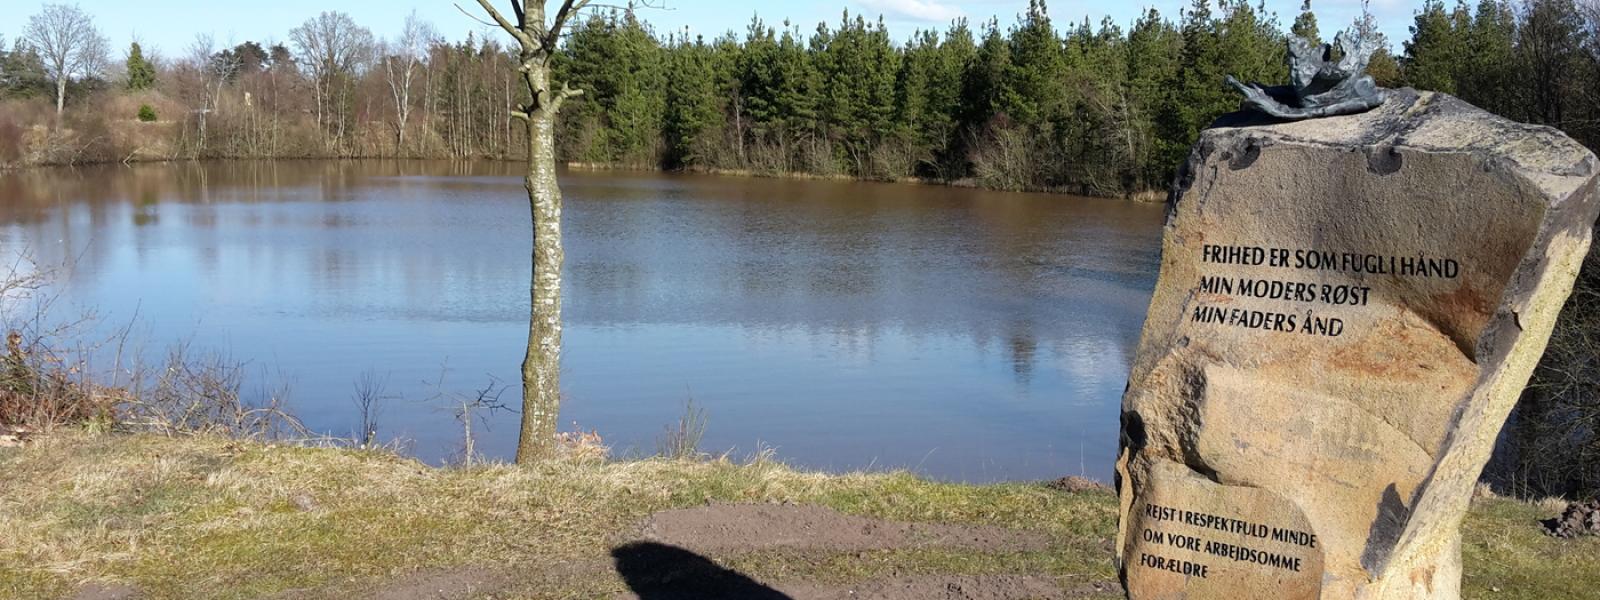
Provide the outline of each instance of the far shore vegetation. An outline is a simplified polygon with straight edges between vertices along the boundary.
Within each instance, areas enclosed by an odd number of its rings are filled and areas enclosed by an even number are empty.
[[[555,135],[558,160],[589,165],[747,174],[949,182],[996,189],[1160,198],[1199,130],[1240,103],[1222,83],[1224,74],[1265,82],[1285,81],[1284,46],[1289,35],[1325,42],[1342,29],[1377,36],[1370,15],[1351,23],[1319,23],[1308,1],[1296,15],[1279,15],[1249,0],[1196,0],[1174,15],[1150,10],[1131,23],[1051,12],[1040,0],[1011,20],[954,21],[945,27],[893,33],[873,16],[843,12],[838,21],[810,25],[757,16],[743,31],[691,36],[652,28],[649,7],[589,9],[575,16],[553,60],[553,79],[582,92],[560,112]],[[378,37],[348,14],[329,10],[276,37],[284,42],[245,41],[228,46],[203,33],[187,48],[157,55],[138,45],[109,49],[94,18],[74,6],[48,5],[19,36],[0,41],[0,166],[210,158],[525,158],[527,129],[507,109],[530,101],[517,76],[517,49],[492,36],[469,34],[477,22],[427,23],[413,15],[392,38]],[[1600,4],[1585,0],[1426,0],[1417,11],[1409,40],[1385,40],[1370,69],[1380,85],[1445,91],[1510,119],[1558,127],[1594,148],[1600,139]],[[51,26],[71,34],[76,45],[51,44]]]

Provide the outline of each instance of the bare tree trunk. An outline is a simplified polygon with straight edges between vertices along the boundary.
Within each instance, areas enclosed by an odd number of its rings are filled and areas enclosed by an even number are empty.
[[[562,199],[556,176],[554,141],[554,113],[539,109],[527,119],[529,150],[525,183],[530,202],[534,233],[530,297],[531,307],[528,341],[522,366],[523,390],[522,418],[517,457],[520,463],[545,454],[554,438],[560,402],[559,376],[562,326],[561,317],[561,271],[564,259],[561,226]]]
[[[553,453],[560,402],[561,296],[561,268],[564,259],[560,225],[562,204],[556,173],[554,133],[556,117],[564,100],[582,92],[563,85],[560,89],[552,89],[550,79],[552,71],[551,58],[560,39],[562,28],[569,18],[589,4],[589,0],[563,0],[547,27],[544,2],[511,2],[517,22],[513,24],[492,7],[489,0],[478,0],[479,4],[520,46],[518,71],[532,101],[527,105],[512,108],[511,115],[526,121],[528,136],[527,173],[525,181],[533,222],[533,246],[529,335],[522,368],[523,401],[517,463],[530,463]]]
[[[322,75],[319,73],[314,76],[313,80],[316,109],[316,130],[318,139],[322,142],[323,150],[324,154],[328,153],[330,147],[328,142],[327,131],[325,126],[324,105],[324,83]]]

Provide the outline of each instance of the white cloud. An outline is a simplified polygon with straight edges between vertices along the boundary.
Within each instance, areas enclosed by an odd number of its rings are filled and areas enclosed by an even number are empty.
[[[860,0],[860,4],[869,11],[880,12],[885,18],[912,21],[945,22],[963,16],[964,12],[958,7],[933,0]]]

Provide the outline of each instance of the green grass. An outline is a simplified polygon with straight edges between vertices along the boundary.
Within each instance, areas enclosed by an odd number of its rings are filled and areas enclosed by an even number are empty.
[[[801,472],[771,461],[737,464],[727,461],[648,460],[617,462],[562,460],[525,468],[506,465],[440,469],[382,452],[263,445],[216,438],[57,434],[24,449],[0,449],[0,591],[0,597],[65,597],[86,582],[132,585],[148,598],[260,597],[296,590],[300,597],[342,597],[409,574],[458,566],[502,566],[519,578],[495,597],[606,598],[627,589],[609,567],[609,549],[631,538],[643,518],[659,510],[718,502],[789,502],[818,504],[851,514],[905,521],[992,525],[1043,532],[1052,543],[1046,551],[990,551],[921,548],[849,552],[761,550],[719,559],[721,565],[763,580],[841,582],[919,574],[1028,573],[1053,577],[1065,586],[1116,580],[1110,553],[1116,518],[1116,498],[1104,492],[1066,493],[1027,483],[977,486],[930,482],[904,473],[835,475]],[[1550,539],[1536,524],[1555,509],[1497,497],[1478,500],[1465,525],[1466,598],[1584,598],[1600,587],[1600,541]]]
[[[1559,539],[1545,534],[1538,524],[1539,520],[1556,516],[1560,509],[1556,503],[1530,503],[1504,498],[1478,498],[1463,527],[1464,597],[1515,600],[1575,599],[1600,597],[1600,538]]]

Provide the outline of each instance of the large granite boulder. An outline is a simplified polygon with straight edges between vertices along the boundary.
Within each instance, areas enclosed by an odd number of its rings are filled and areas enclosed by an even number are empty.
[[[1460,584],[1459,526],[1496,436],[1540,356],[1588,246],[1599,203],[1595,156],[1554,129],[1507,122],[1447,95],[1393,90],[1384,105],[1363,114],[1289,123],[1253,124],[1232,115],[1203,133],[1179,177],[1166,226],[1161,271],[1123,402],[1122,449],[1117,466],[1121,513],[1118,557],[1131,598],[1412,599],[1457,598]]]

